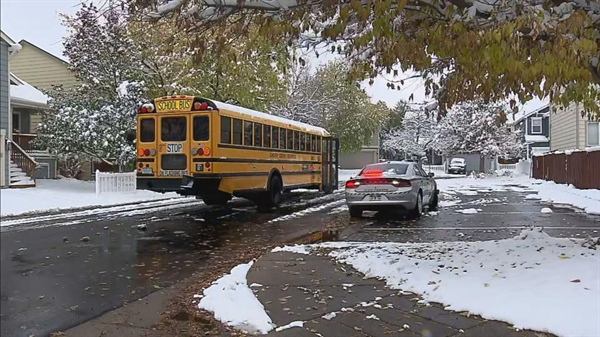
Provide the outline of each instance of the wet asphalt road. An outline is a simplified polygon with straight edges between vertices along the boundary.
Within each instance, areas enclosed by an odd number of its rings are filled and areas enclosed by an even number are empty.
[[[480,192],[476,195],[458,194],[443,196],[443,205],[456,204],[425,215],[419,220],[409,220],[393,214],[366,213],[364,218],[350,220],[340,194],[327,196],[311,193],[294,193],[278,212],[258,214],[253,207],[243,202],[235,202],[229,208],[211,209],[192,201],[184,207],[161,210],[151,207],[134,212],[118,212],[87,215],[65,215],[66,219],[46,219],[40,224],[35,219],[23,224],[1,229],[2,336],[46,336],[55,331],[61,331],[84,322],[127,302],[141,298],[161,287],[169,286],[225,255],[233,255],[250,247],[278,242],[326,227],[339,229],[314,237],[329,240],[418,242],[431,241],[503,239],[517,235],[524,226],[543,226],[550,235],[570,237],[600,236],[600,217],[583,214],[568,208],[559,208],[524,198],[532,192]],[[465,208],[481,209],[477,214],[463,214],[456,211]],[[296,213],[312,205],[321,205],[319,210]],[[551,207],[555,213],[543,214],[539,211],[544,207]],[[138,224],[146,224],[146,230],[137,229]],[[90,241],[80,241],[86,235]]]
[[[535,192],[523,191],[484,192],[480,191],[475,195],[457,193],[453,195],[443,194],[441,205],[456,204],[440,208],[438,212],[426,214],[417,221],[400,218],[396,215],[381,214],[372,212],[364,214],[364,219],[352,220],[350,225],[338,234],[340,240],[349,241],[374,242],[423,242],[446,241],[469,241],[492,240],[511,238],[519,234],[523,228],[529,226],[544,227],[545,232],[554,237],[566,237],[585,238],[589,235],[596,237],[600,237],[600,216],[587,214],[573,208],[559,207],[532,199],[525,199],[526,196]],[[464,214],[457,211],[470,208],[478,209],[477,214]],[[551,208],[554,213],[541,213],[542,208]]]
[[[279,217],[291,214],[314,204],[327,204],[341,195],[324,196],[313,193],[292,193],[280,210],[270,213],[259,213],[247,202],[233,202],[229,208],[210,208],[192,201],[187,207],[155,211],[142,207],[138,213],[81,215],[65,214],[65,219],[54,218],[40,222],[30,217],[26,223],[2,228],[1,239],[1,335],[14,337],[27,336],[48,336],[51,332],[62,331],[96,317],[125,303],[146,296],[159,288],[169,286],[187,277],[215,258],[245,250],[254,245],[264,245],[308,229],[294,226],[293,222],[267,222]],[[145,224],[145,230],[137,229],[140,224]]]

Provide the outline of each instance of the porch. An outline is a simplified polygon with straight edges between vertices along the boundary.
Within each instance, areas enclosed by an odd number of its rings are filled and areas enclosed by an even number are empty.
[[[11,161],[14,161],[18,165],[25,165],[26,167],[22,166],[18,166],[32,175],[29,176],[38,179],[53,179],[57,178],[57,159],[55,156],[51,155],[47,148],[42,147],[35,144],[34,141],[37,137],[37,134],[25,133],[13,133],[12,138],[13,144],[15,144],[11,153]],[[27,166],[33,164],[26,164],[27,159],[23,158],[28,157],[36,163],[36,167],[31,171],[31,167]],[[13,156],[15,156],[15,160],[12,160]]]

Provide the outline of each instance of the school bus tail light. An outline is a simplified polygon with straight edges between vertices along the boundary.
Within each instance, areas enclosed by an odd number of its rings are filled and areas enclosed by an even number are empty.
[[[139,157],[146,156],[155,156],[156,154],[156,150],[154,149],[140,149],[142,148],[138,149],[138,155]]]
[[[207,156],[210,155],[211,151],[209,147],[205,147],[203,151],[205,156],[206,154]]]
[[[139,112],[142,113],[150,113],[154,112],[154,105],[150,103],[145,103],[147,104],[143,104],[139,109]]]
[[[198,148],[197,153],[197,155],[204,155],[204,149],[202,148]]]

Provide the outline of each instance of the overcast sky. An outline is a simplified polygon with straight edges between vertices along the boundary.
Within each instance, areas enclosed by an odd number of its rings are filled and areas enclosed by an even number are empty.
[[[66,34],[66,29],[61,24],[59,13],[74,14],[79,7],[81,0],[1,0],[1,27],[3,31],[16,41],[24,39],[53,54],[62,58],[62,39]],[[431,100],[426,97],[422,81],[418,79],[407,81],[401,91],[386,88],[386,82],[383,77],[379,77],[371,87],[366,81],[363,86],[371,96],[374,102],[383,101],[392,106],[400,100],[407,100],[411,94],[415,97],[413,102],[417,103]],[[538,99],[528,103],[523,107],[523,111],[530,111],[544,105]],[[312,60],[311,64],[316,65],[324,63],[333,58],[332,55],[321,55],[318,60]],[[98,4],[105,3],[105,0],[94,2]],[[407,76],[401,74],[398,78],[403,78]],[[385,76],[389,79],[394,79],[390,76]]]

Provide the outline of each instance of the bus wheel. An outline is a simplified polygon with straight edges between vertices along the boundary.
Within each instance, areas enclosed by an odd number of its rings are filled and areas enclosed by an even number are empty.
[[[269,188],[262,196],[258,198],[258,205],[259,209],[263,210],[267,210],[276,207],[280,204],[282,196],[283,185],[281,179],[278,175],[272,175],[269,182]]]
[[[221,191],[217,191],[215,192],[214,192],[209,195],[203,195],[202,198],[203,202],[207,205],[212,206],[221,206],[226,205],[229,200],[231,199],[231,195],[227,193]]]

